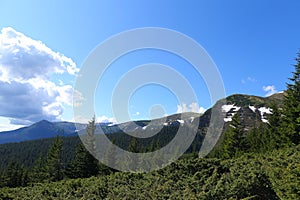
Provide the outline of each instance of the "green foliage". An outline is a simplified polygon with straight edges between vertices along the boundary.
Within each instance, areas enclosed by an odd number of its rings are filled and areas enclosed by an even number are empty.
[[[24,167],[19,165],[17,162],[13,161],[11,161],[8,165],[6,169],[2,175],[1,180],[1,185],[4,186],[12,187],[27,186],[28,182],[29,182],[28,171]]]
[[[71,163],[71,167],[69,168],[67,173],[69,177],[74,178],[85,178],[93,176],[96,176],[99,172],[99,165],[98,160],[91,154],[95,154],[96,149],[95,134],[96,125],[95,122],[95,118],[93,118],[89,123],[86,129],[86,132],[84,140],[84,144],[82,143],[77,146],[75,160]]]
[[[10,161],[16,161],[20,163],[26,167],[30,168],[36,165],[36,161],[41,157],[43,158],[47,157],[47,154],[55,139],[56,138],[50,138],[44,139],[17,143],[1,144],[0,147],[0,171],[6,168]],[[74,159],[76,151],[76,147],[81,141],[79,137],[60,137],[63,141],[62,154],[62,159],[63,163],[68,163]]]
[[[258,154],[245,154],[237,158],[224,160],[216,159],[199,159],[192,158],[181,159],[161,170],[149,173],[141,174],[118,172],[110,175],[78,179],[64,180],[57,182],[40,184],[36,184],[31,187],[11,188],[4,188],[0,189],[0,197],[5,197],[15,199],[201,199],[205,200],[216,199],[283,199],[292,200],[300,198],[300,182],[299,178],[300,170],[299,166],[300,160],[300,144],[298,146],[291,148],[277,150],[264,155]]]
[[[222,158],[229,159],[227,158],[232,158],[238,155],[243,148],[242,141],[242,140],[244,133],[244,128],[240,121],[238,114],[236,114],[232,119],[232,123],[231,123],[229,128],[224,134],[224,138],[222,142],[222,148],[221,146],[219,157]]]
[[[57,135],[52,146],[49,151],[47,157],[45,168],[47,175],[50,181],[57,181],[63,179],[63,174],[62,159],[61,154],[62,156],[62,146],[63,142],[61,138]]]
[[[68,169],[67,173],[70,178],[85,178],[97,175],[99,171],[98,161],[88,152],[83,144],[79,144],[77,148],[75,160],[71,163],[71,167]]]
[[[47,180],[48,177],[46,176],[48,175],[46,171],[45,165],[46,161],[43,157],[42,153],[39,158],[36,160],[35,164],[31,169],[30,178],[31,182],[42,182],[46,180]]]
[[[300,100],[299,102],[300,96],[300,52],[297,59],[296,57],[296,60],[297,64],[293,66],[295,67],[295,72],[293,72],[293,77],[289,79],[292,82],[287,84],[286,96],[285,97],[284,102],[283,113],[283,117],[282,130],[293,143],[297,145],[300,141]]]
[[[115,138],[112,142],[112,143],[107,150],[105,156],[105,158],[109,166],[116,166],[117,162],[116,147],[115,142]],[[115,169],[111,168],[109,168],[109,171],[113,172],[117,171]]]

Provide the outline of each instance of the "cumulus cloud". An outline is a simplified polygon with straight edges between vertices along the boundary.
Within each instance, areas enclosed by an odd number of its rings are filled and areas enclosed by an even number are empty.
[[[274,85],[270,85],[268,86],[263,86],[263,90],[268,93],[265,94],[266,98],[267,97],[272,95],[278,92],[275,87]]]
[[[59,120],[63,111],[65,105],[72,105],[72,95],[73,89],[71,85],[67,85],[60,81],[58,85],[50,79],[55,74],[61,74],[65,73],[71,75],[75,75],[79,70],[71,59],[58,52],[55,52],[41,42],[30,38],[12,28],[9,27],[1,29],[0,40],[0,116],[9,118],[11,124],[16,124],[23,125],[32,123],[43,119],[50,120]]]
[[[78,107],[82,105],[83,101],[85,101],[85,99],[82,94],[82,93],[77,90],[74,90],[73,95],[73,105],[74,107]]]
[[[1,132],[4,131],[14,130],[20,128],[24,126],[21,125],[14,125],[9,123],[9,119],[2,117],[0,117],[0,130]]]
[[[197,113],[201,113],[201,114],[205,112],[207,110],[204,108],[199,106],[198,103],[194,102],[188,105],[184,103],[180,104],[182,105],[177,105],[177,113],[192,112]]]
[[[96,122],[99,123],[116,123],[116,119],[111,117],[112,118],[110,118],[106,116],[99,116],[98,118],[97,116]]]

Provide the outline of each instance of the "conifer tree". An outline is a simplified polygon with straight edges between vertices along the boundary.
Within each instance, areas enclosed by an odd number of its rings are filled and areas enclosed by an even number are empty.
[[[69,176],[73,178],[85,178],[93,176],[96,176],[99,172],[99,165],[98,161],[92,154],[96,152],[95,134],[96,126],[95,119],[93,116],[93,118],[88,124],[86,129],[86,133],[83,139],[83,143],[79,144],[76,149],[76,154],[75,159],[72,163],[70,169],[69,167],[68,176]]]
[[[298,54],[298,58],[296,58],[296,60],[297,64],[294,65],[295,69],[292,78],[288,78],[291,82],[287,84],[287,86],[286,95],[284,100],[283,115],[282,131],[289,139],[290,137],[291,142],[297,145],[300,141],[300,51]]]
[[[109,166],[116,166],[117,162],[116,147],[115,145],[116,141],[114,138],[111,142],[112,144],[108,149],[105,156]],[[112,168],[110,168],[110,171],[115,172],[116,170]]]
[[[45,159],[43,154],[40,154],[40,155],[36,161],[35,162],[34,166],[32,168],[30,175],[30,181],[35,182],[44,182],[47,177],[47,175],[45,165],[46,159]]]
[[[96,159],[88,152],[83,144],[79,144],[77,147],[76,151],[76,155],[75,160],[72,164],[72,177],[77,178],[85,178],[97,175],[98,173],[98,163]]]
[[[134,154],[132,154],[128,159],[127,163],[129,168],[130,169],[134,171],[136,170],[137,162],[138,164],[139,160],[138,155]],[[128,151],[134,153],[138,153],[137,141],[136,137],[132,137],[134,138],[132,139],[130,144],[128,148]]]
[[[45,165],[47,176],[50,181],[57,181],[63,179],[62,159],[62,146],[63,142],[61,138],[57,135],[48,153],[46,163],[46,167]]]
[[[226,159],[229,158],[235,157],[243,147],[242,146],[241,144],[243,135],[244,133],[244,128],[241,123],[239,118],[238,113],[233,116],[232,121],[229,128],[224,134],[225,134],[224,137],[222,144],[221,157]]]
[[[285,146],[289,143],[289,140],[287,136],[281,131],[282,119],[282,110],[278,108],[278,106],[274,103],[270,106],[272,110],[272,113],[268,118],[269,123],[267,124],[268,126],[268,130],[269,140],[268,147],[269,145],[269,150],[276,149]]]
[[[11,187],[15,187],[19,186],[21,181],[20,178],[20,170],[19,165],[18,163],[14,161],[11,161],[9,162],[4,174],[4,181],[6,186]]]

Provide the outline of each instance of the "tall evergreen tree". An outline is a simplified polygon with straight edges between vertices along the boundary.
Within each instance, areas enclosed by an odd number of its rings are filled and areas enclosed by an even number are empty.
[[[297,64],[294,65],[295,69],[292,78],[288,78],[291,82],[287,84],[286,96],[285,97],[284,102],[283,113],[283,117],[282,130],[293,143],[297,145],[300,141],[300,53],[299,51],[298,56],[296,59]]]
[[[72,164],[72,166],[71,173],[69,173],[72,178],[85,178],[97,175],[99,171],[98,166],[98,161],[91,155],[89,151],[88,152],[83,144],[79,144],[77,147],[76,152],[76,156],[74,161]]]
[[[36,160],[34,165],[31,170],[30,177],[30,181],[33,182],[42,182],[46,180],[47,176],[45,165],[46,159],[45,159],[43,154],[40,154],[39,158]]]
[[[134,171],[138,169],[136,169],[137,164],[139,161],[138,155],[134,154],[133,154],[128,158],[127,162],[128,168]],[[136,153],[138,153],[137,139],[136,137],[132,137],[134,138],[132,139],[130,144],[128,148],[129,152]]]
[[[268,118],[269,123],[267,124],[268,126],[269,143],[268,144],[270,150],[279,148],[287,145],[289,141],[288,137],[281,131],[282,117],[282,110],[278,108],[278,106],[274,103],[270,106],[272,110],[272,116],[271,114]]]
[[[95,134],[96,126],[95,115],[90,122],[89,120],[89,122],[86,128],[86,133],[85,133],[83,142],[88,151],[92,153],[90,154],[95,154],[96,148],[96,143]]]
[[[10,161],[5,171],[4,176],[4,181],[6,186],[11,187],[15,187],[20,186],[21,179],[20,176],[20,168],[18,163],[14,161]]]
[[[98,160],[91,154],[94,154],[96,150],[95,136],[95,132],[96,128],[95,118],[93,116],[93,118],[89,123],[86,129],[86,133],[83,139],[83,143],[82,143],[77,146],[75,159],[72,163],[67,173],[69,177],[76,178],[84,178],[88,177],[95,176],[99,173],[99,165]]]
[[[29,182],[28,175],[28,171],[24,166],[20,166],[17,162],[13,161],[10,161],[7,167],[2,176],[2,178],[0,186],[16,187],[23,186],[27,186],[28,182]]]
[[[114,139],[111,141],[112,145],[111,144],[109,148],[108,148],[105,156],[109,166],[116,166],[117,162],[117,155],[116,148],[115,143],[116,145],[116,140]],[[116,170],[112,168],[110,168],[110,171],[115,172]]]
[[[222,142],[221,155],[222,158],[230,158],[234,157],[243,149],[242,144],[242,139],[244,132],[244,128],[240,121],[240,119],[238,113],[236,113],[233,117],[229,128],[225,133],[224,138]]]
[[[63,142],[61,138],[57,135],[48,153],[46,163],[46,167],[45,165],[47,176],[50,181],[57,181],[63,179],[62,159],[62,146]]]

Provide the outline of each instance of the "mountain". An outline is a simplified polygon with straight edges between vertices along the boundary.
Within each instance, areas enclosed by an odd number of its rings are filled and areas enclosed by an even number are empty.
[[[54,123],[44,120],[41,121],[36,123],[31,125],[31,126],[21,128],[16,130],[1,132],[0,135],[0,143],[3,144],[3,143],[18,142],[30,140],[34,140],[39,139],[55,137],[56,135],[65,136],[72,136],[76,135],[76,129],[73,123],[65,122],[56,122]]]
[[[271,107],[276,104],[279,108],[282,107],[285,93],[277,93],[273,95],[268,97],[262,97],[247,95],[235,94],[237,95],[232,95],[221,101],[225,102],[222,106],[222,112],[226,114],[224,120],[226,123],[231,122],[233,115],[238,114],[241,119],[242,124],[244,125],[246,130],[249,130],[254,127],[261,123],[268,123],[268,116],[272,115],[272,111]]]
[[[55,137],[57,134],[64,137],[75,136],[79,134],[83,134],[85,131],[86,124],[76,124],[72,122],[51,122],[43,120],[29,126],[10,131],[0,132],[0,144],[9,143],[20,142],[24,141],[42,139]],[[96,125],[96,133],[101,133],[108,134],[124,132],[143,132],[146,134],[150,132],[154,132],[156,130],[160,130],[164,126],[172,126],[176,127],[185,121],[188,122],[188,119],[182,120],[180,114],[175,114],[165,118],[150,120],[131,121],[119,124],[102,123]],[[190,116],[189,121],[193,119],[200,114],[193,113],[189,113],[188,116]]]
[[[210,123],[211,114],[212,110],[216,110],[220,112],[220,118],[222,115],[225,125],[224,130],[231,120],[234,114],[238,114],[240,117],[242,122],[247,130],[249,130],[260,123],[268,123],[268,117],[272,112],[270,108],[272,104],[275,104],[281,106],[284,98],[284,93],[278,93],[268,97],[262,97],[247,95],[235,94],[219,101],[210,109],[209,109],[202,115],[195,113],[185,113],[184,115],[178,114],[171,115],[165,118],[150,120],[133,121],[119,124],[97,124],[97,131],[106,134],[118,133],[123,132],[141,133],[146,135],[153,132],[161,130],[164,127],[178,127],[182,125],[191,124],[194,120],[199,118],[199,132],[203,135],[207,129]],[[0,144],[47,138],[55,137],[57,134],[65,137],[78,135],[84,132],[86,125],[84,124],[77,124],[77,129],[74,122],[51,122],[43,120],[30,126],[10,131],[0,132]]]

